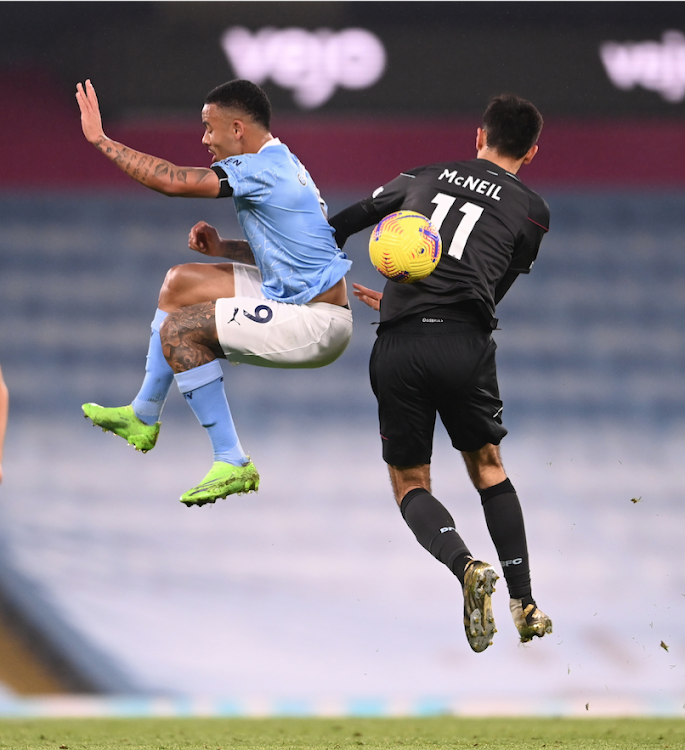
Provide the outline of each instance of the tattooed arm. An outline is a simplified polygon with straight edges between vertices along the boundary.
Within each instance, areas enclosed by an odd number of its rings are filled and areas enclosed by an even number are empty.
[[[219,257],[250,265],[256,265],[254,256],[248,243],[244,240],[236,240],[222,239],[215,228],[204,221],[200,221],[191,228],[189,235],[189,248],[208,256]]]
[[[91,82],[87,80],[84,86],[78,82],[76,97],[81,113],[81,121],[83,132],[87,140],[128,175],[143,185],[168,196],[217,198],[219,192],[219,177],[209,168],[178,167],[167,161],[132,149],[107,137],[103,130],[99,106],[95,90]]]

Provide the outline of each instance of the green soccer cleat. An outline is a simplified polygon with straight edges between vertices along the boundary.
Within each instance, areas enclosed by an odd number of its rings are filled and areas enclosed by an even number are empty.
[[[109,431],[125,439],[139,451],[145,453],[154,448],[157,440],[161,424],[160,422],[150,425],[145,424],[135,415],[132,405],[110,408],[102,407],[93,403],[82,404],[85,417],[90,419],[94,425],[100,426],[105,432]]]
[[[187,507],[204,505],[226,497],[232,494],[239,494],[258,490],[260,478],[255,466],[251,461],[242,466],[238,466],[219,461],[215,461],[210,471],[204,478],[201,483],[184,493],[180,499]]]
[[[495,583],[498,577],[493,567],[485,562],[473,560],[466,564],[463,589],[464,597],[464,625],[467,639],[472,650],[476,652],[482,652],[492,644],[492,639],[496,631],[491,602],[491,597],[495,590]]]
[[[521,643],[525,643],[531,641],[533,637],[537,637],[541,638],[546,634],[552,633],[552,620],[546,615],[533,603],[527,605],[524,610],[521,599],[510,599],[510,609],[516,627],[519,633]]]

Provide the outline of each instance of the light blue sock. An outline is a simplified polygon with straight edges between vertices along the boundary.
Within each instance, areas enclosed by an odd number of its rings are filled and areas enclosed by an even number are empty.
[[[146,374],[139,392],[132,404],[136,416],[142,421],[150,425],[159,420],[173,380],[173,372],[163,354],[159,330],[162,323],[167,316],[167,312],[157,309],[156,313],[151,325],[151,334],[146,363]]]
[[[235,465],[243,465],[249,461],[240,443],[234,424],[223,386],[223,372],[219,360],[214,360],[208,363],[184,372],[174,374],[175,379],[180,391],[202,425],[207,430],[214,453],[214,461],[221,461]]]

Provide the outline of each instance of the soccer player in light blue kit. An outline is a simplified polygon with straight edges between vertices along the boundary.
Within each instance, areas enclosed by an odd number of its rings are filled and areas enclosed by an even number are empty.
[[[207,429],[214,453],[213,467],[200,483],[183,494],[180,500],[188,506],[213,503],[216,499],[258,489],[260,476],[239,442],[223,387],[223,374],[219,359],[268,367],[309,368],[325,366],[341,356],[352,334],[352,316],[348,305],[345,275],[352,264],[337,246],[326,217],[326,206],[305,167],[270,131],[271,107],[263,89],[247,80],[232,80],[208,93],[202,113],[205,130],[203,141],[212,155],[212,168],[184,168],[128,148],[104,135],[96,93],[90,81],[76,85],[84,137],[127,174],[147,187],[169,196],[214,198],[232,196],[246,240],[223,240],[213,226],[201,221],[190,230],[189,247],[208,256],[224,258],[234,262],[184,264],[170,269],[162,287],[152,329],[144,381],[138,395],[129,406],[110,408],[84,403],[84,414],[95,424],[118,435],[143,452],[153,449],[160,429],[159,419],[173,379],[203,426]]]

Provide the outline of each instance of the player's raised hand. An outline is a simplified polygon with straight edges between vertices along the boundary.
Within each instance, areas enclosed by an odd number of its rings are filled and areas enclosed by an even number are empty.
[[[76,98],[81,114],[81,121],[83,132],[87,140],[92,144],[96,144],[101,140],[106,137],[103,130],[101,116],[97,96],[94,88],[89,78],[83,86],[80,82],[77,85]]]
[[[190,249],[211,257],[223,257],[223,251],[221,239],[216,229],[211,225],[204,221],[200,221],[190,229],[188,244]]]
[[[383,293],[368,288],[356,283],[353,283],[353,295],[377,312],[380,308],[380,303],[383,297]]]

